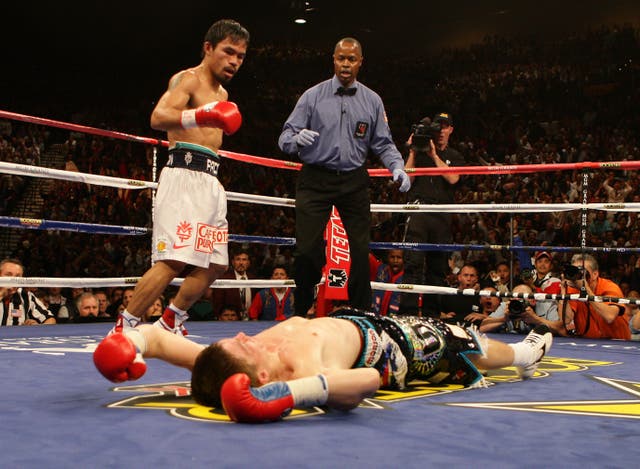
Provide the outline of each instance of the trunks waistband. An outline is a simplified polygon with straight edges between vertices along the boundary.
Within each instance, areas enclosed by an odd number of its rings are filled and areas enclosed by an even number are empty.
[[[336,317],[350,321],[355,326],[359,333],[360,339],[360,351],[356,359],[351,368],[360,368],[370,366],[365,363],[366,361],[365,359],[368,346],[368,336],[367,329],[375,329],[372,325],[368,323],[362,318],[357,318],[350,316],[334,316]]]
[[[195,171],[204,172],[216,177],[217,177],[218,171],[220,164],[220,157],[212,153],[206,153],[192,149],[176,148],[169,149],[168,161],[166,167],[183,168]]]

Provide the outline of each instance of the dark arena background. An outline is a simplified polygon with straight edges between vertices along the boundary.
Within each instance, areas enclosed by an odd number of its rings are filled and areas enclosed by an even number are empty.
[[[214,20],[233,17],[253,35],[244,65],[226,88],[243,113],[243,126],[224,141],[219,178],[228,192],[229,249],[244,248],[251,254],[250,271],[257,281],[268,281],[275,260],[293,269],[295,179],[299,161],[281,152],[277,143],[282,126],[303,90],[333,75],[332,50],[338,39],[351,35],[361,41],[365,59],[358,79],[381,95],[396,145],[405,157],[412,124],[444,110],[453,116],[454,128],[450,144],[462,154],[468,167],[456,189],[455,204],[437,210],[453,212],[453,246],[421,245],[414,249],[455,251],[457,261],[474,263],[486,281],[497,263],[543,250],[551,252],[556,274],[576,251],[596,256],[600,274],[620,285],[626,316],[637,314],[640,291],[640,89],[640,2],[628,0],[601,2],[557,1],[359,2],[277,0],[270,2],[114,2],[81,5],[71,2],[23,2],[2,6],[3,71],[0,75],[0,257],[22,260],[26,285],[45,301],[55,285],[70,299],[73,288],[108,292],[133,284],[149,267],[155,183],[167,157],[163,134],[150,129],[149,116],[173,73],[199,63],[203,34]],[[2,468],[128,467],[558,467],[632,467],[640,457],[640,342],[558,337],[532,379],[522,382],[511,367],[487,374],[488,388],[468,389],[417,382],[404,392],[382,391],[348,414],[323,408],[297,409],[282,422],[260,425],[234,424],[221,410],[197,406],[190,397],[189,373],[153,359],[141,380],[114,386],[95,370],[91,354],[116,319],[90,324],[58,319],[59,325],[0,327],[0,366],[4,395],[0,407]],[[372,198],[371,253],[380,258],[403,239],[404,219],[415,207],[395,187],[374,156],[368,160]],[[204,344],[242,332],[257,333],[273,322],[216,321],[206,297],[190,313],[189,338]],[[493,338],[515,343],[523,337],[512,334],[489,334]],[[515,246],[509,229],[515,221],[523,244]],[[428,286],[412,285],[414,291],[430,292]]]

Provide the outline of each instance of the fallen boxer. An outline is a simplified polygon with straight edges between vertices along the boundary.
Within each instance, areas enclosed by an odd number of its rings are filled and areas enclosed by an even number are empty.
[[[147,369],[143,358],[158,358],[192,371],[192,396],[199,404],[215,407],[222,405],[232,420],[240,422],[274,421],[286,416],[293,408],[323,405],[342,410],[354,409],[365,398],[373,396],[379,388],[403,389],[413,378],[439,383],[451,383],[474,387],[484,383],[480,371],[515,365],[521,378],[532,377],[539,362],[552,345],[552,334],[546,326],[537,327],[519,343],[508,344],[479,335],[474,328],[464,328],[435,319],[406,316],[385,317],[350,308],[342,308],[333,312],[331,316],[313,319],[294,317],[279,323],[253,336],[248,336],[241,332],[232,338],[226,338],[207,346],[197,344],[186,338],[149,325],[143,325],[107,336],[94,351],[94,364],[107,379],[118,382],[141,377]]]

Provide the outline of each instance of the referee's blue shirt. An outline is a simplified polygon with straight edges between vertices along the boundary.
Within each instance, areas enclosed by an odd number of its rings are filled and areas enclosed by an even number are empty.
[[[386,117],[382,100],[378,94],[356,80],[349,88],[356,87],[355,95],[340,95],[336,92],[341,85],[339,79],[335,76],[310,88],[303,93],[285,124],[278,143],[281,150],[289,154],[297,154],[304,163],[319,165],[334,170],[349,171],[363,166],[370,150],[381,159],[383,165],[391,171],[397,168],[404,169],[404,161],[393,141]],[[314,143],[306,147],[298,147],[293,137],[304,128],[320,133]]]

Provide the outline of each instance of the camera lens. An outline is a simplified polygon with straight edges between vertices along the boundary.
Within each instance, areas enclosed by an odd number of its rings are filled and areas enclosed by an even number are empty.
[[[526,306],[523,300],[516,299],[512,299],[508,304],[508,310],[511,316],[517,316],[523,313],[526,307]]]
[[[565,279],[572,281],[576,281],[582,278],[582,269],[576,266],[569,264],[568,264],[564,266],[563,272]]]
[[[564,277],[568,280],[574,282],[583,279],[583,276],[588,282],[590,279],[590,274],[585,268],[576,266],[567,263],[563,270]]]
[[[534,272],[532,269],[524,268],[526,269],[522,269],[521,274],[522,279],[525,281],[527,281],[533,278],[534,276]]]

